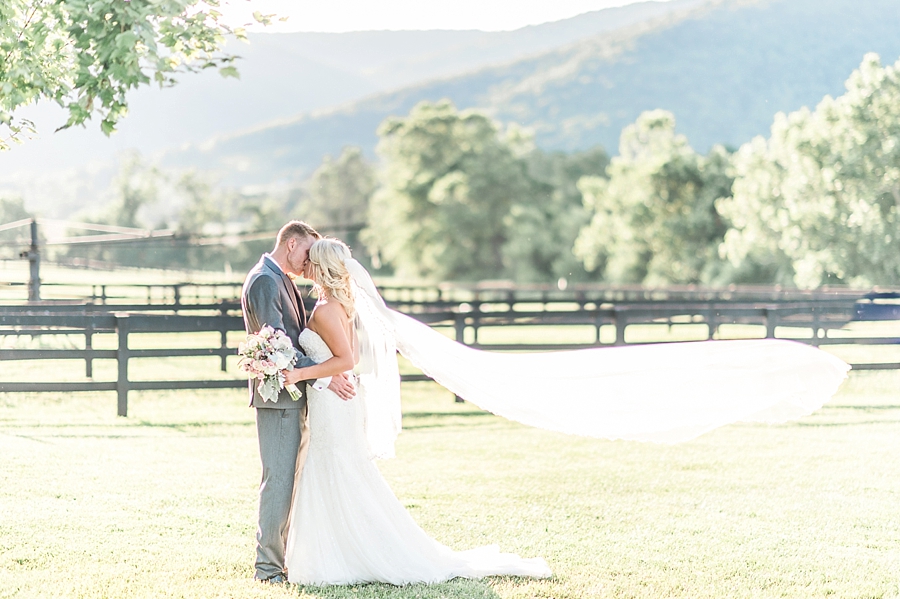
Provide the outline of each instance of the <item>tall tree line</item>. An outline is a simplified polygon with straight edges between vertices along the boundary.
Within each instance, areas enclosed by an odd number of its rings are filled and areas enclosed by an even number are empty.
[[[532,148],[526,134],[514,128],[502,128],[477,111],[457,112],[449,103],[421,104],[406,117],[388,120],[382,127],[379,152],[383,165],[381,186],[372,199],[369,228],[364,233],[368,248],[400,272],[436,279],[510,278],[519,281],[552,281],[559,277],[617,283],[682,284],[774,283],[810,289],[827,284],[894,285],[900,283],[900,65],[882,66],[878,56],[870,53],[846,82],[846,93],[837,98],[825,97],[816,108],[776,115],[769,138],[758,137],[735,151],[720,146],[701,156],[676,132],[674,115],[661,110],[646,112],[622,132],[618,156],[608,162],[601,152],[549,156]]]
[[[894,285],[900,281],[900,64],[883,66],[872,53],[848,79],[844,95],[824,98],[817,107],[775,116],[769,138],[758,137],[736,150],[718,146],[701,156],[677,130],[673,114],[659,110],[644,113],[622,132],[618,155],[610,160],[601,148],[577,153],[547,153],[535,148],[528,130],[496,122],[480,110],[458,110],[448,101],[418,104],[407,116],[390,118],[381,125],[376,160],[370,160],[357,148],[346,148],[340,156],[327,158],[305,183],[277,192],[250,194],[220,189],[202,173],[164,173],[134,156],[126,158],[103,213],[84,216],[99,222],[134,227],[175,229],[176,238],[167,244],[72,248],[69,253],[137,265],[247,268],[272,242],[267,238],[228,244],[229,235],[271,231],[287,218],[301,218],[348,242],[358,257],[380,273],[427,280],[509,279],[519,282],[596,281],[655,285],[686,284],[772,283],[809,288],[825,284]],[[0,207],[12,217],[24,215],[20,203],[7,198]],[[200,245],[195,241],[218,236],[220,243]]]

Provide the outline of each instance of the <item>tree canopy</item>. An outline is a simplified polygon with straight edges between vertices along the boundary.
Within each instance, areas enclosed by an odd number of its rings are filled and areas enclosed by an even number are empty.
[[[353,251],[356,258],[368,263],[365,249],[360,240],[360,232],[364,228],[371,198],[377,188],[377,171],[365,158],[359,147],[345,147],[337,160],[326,154],[321,165],[313,173],[305,187],[305,192],[294,207],[294,213],[300,215],[303,220],[314,223],[330,234],[341,237]]]
[[[529,134],[516,126],[503,127],[478,110],[459,111],[448,101],[418,104],[407,117],[387,119],[381,126],[379,152],[383,162],[381,186],[372,197],[364,239],[371,253],[400,275],[457,280],[513,278],[520,281],[546,281],[561,278],[584,279],[587,273],[571,253],[572,240],[588,218],[576,185],[580,176],[602,174],[608,161],[605,152],[599,149],[568,155],[562,153],[546,154],[534,149]]]
[[[459,111],[448,101],[418,104],[407,116],[387,119],[380,128],[379,165],[369,163],[359,148],[346,148],[337,159],[327,157],[308,181],[283,193],[222,191],[202,173],[166,174],[134,157],[124,161],[105,211],[92,217],[97,222],[137,228],[171,228],[179,234],[171,243],[107,249],[88,246],[71,253],[122,263],[164,266],[173,264],[199,266],[250,263],[271,239],[255,234],[273,230],[286,218],[302,218],[351,242],[357,254],[384,273],[438,280],[512,279],[519,282],[600,280],[608,283],[683,284],[773,283],[810,288],[826,284],[893,285],[900,283],[900,63],[886,67],[871,53],[848,80],[842,97],[825,97],[815,109],[776,115],[769,138],[758,137],[734,152],[718,146],[701,156],[677,130],[673,114],[660,110],[646,112],[622,132],[619,155],[610,161],[600,148],[580,153],[546,153],[534,148],[529,134],[516,126],[504,126],[478,110]],[[28,213],[20,199],[0,201],[0,214],[13,221]],[[248,242],[237,249],[211,245],[229,236],[243,235]]]
[[[766,261],[771,269],[783,271],[799,287],[815,287],[829,282],[857,285],[900,283],[900,63],[883,68],[877,55],[869,54],[846,82],[846,93],[837,98],[825,97],[814,111],[806,109],[776,116],[769,139],[757,138],[741,148],[735,159],[736,176],[732,198],[721,201],[721,210],[733,222],[724,244],[733,262]]]
[[[575,243],[575,252],[590,270],[598,269],[607,281],[622,283],[710,283],[719,270],[718,248],[727,228],[715,208],[715,202],[721,195],[730,195],[729,155],[722,147],[715,147],[706,158],[698,154],[689,146],[685,136],[675,134],[675,118],[670,112],[659,110],[644,113],[622,132],[619,155],[611,160],[606,177],[585,177],[578,184],[591,215],[590,222],[581,231]]]
[[[406,117],[387,119],[380,129],[379,153],[384,161],[383,185],[372,199],[365,241],[383,262],[393,265],[400,274],[445,279],[495,278],[504,271],[503,248],[508,238],[504,221],[515,200],[529,193],[525,168],[517,154],[527,142],[516,129],[504,132],[483,113],[472,110],[458,112],[450,102],[420,103]]]
[[[127,91],[154,82],[162,86],[174,84],[179,73],[217,67],[223,76],[237,76],[233,56],[221,51],[228,33],[243,38],[243,30],[224,25],[218,12],[219,0],[3,0],[0,4],[0,149],[8,149],[10,142],[19,142],[35,129],[33,123],[16,116],[16,110],[42,100],[53,101],[68,110],[68,118],[61,128],[81,125],[94,116],[99,118],[102,132],[110,134],[127,111]],[[270,17],[256,13],[256,19],[265,23]]]
[[[598,147],[587,151],[574,153],[532,151],[525,158],[529,180],[530,193],[517,198],[506,219],[508,238],[504,251],[506,276],[518,282],[563,283],[599,279],[600,273],[589,273],[572,251],[573,240],[590,219],[590,214],[584,205],[578,183],[585,176],[603,177],[610,159],[605,151]]]

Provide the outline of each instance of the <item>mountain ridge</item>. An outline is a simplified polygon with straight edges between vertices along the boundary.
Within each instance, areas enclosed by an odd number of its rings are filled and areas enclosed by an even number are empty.
[[[251,33],[249,46],[232,40],[226,48],[242,56],[238,63],[242,79],[224,79],[211,71],[188,75],[176,87],[159,90],[147,86],[129,94],[130,114],[121,122],[118,133],[108,140],[90,122],[87,129],[74,129],[48,135],[66,119],[64,113],[52,103],[29,109],[22,115],[37,122],[45,136],[0,157],[0,178],[6,170],[52,170],[88,164],[84,154],[102,160],[131,147],[147,155],[191,143],[202,144],[215,137],[253,129],[264,124],[334,107],[438,77],[454,76],[491,64],[515,59],[595,33],[671,10],[680,2],[696,2],[704,0],[672,0],[668,2],[647,1],[584,14],[566,20],[527,27],[508,32],[456,31],[419,31],[328,33]]]
[[[891,64],[900,54],[900,6],[892,0],[714,0],[691,4],[678,11],[504,65],[489,66],[461,76],[431,81],[393,92],[383,93],[314,115],[305,114],[289,122],[216,141],[204,153],[195,148],[166,157],[169,163],[185,162],[212,169],[224,167],[231,172],[229,183],[301,180],[327,153],[336,154],[343,145],[360,145],[372,156],[378,124],[388,116],[403,116],[417,101],[451,99],[460,109],[478,107],[503,122],[515,122],[533,128],[539,148],[574,151],[599,144],[614,154],[620,131],[644,110],[662,108],[672,111],[690,142],[703,152],[717,142],[735,147],[755,136],[767,132],[775,113],[817,104],[824,95],[841,93],[843,83],[867,51],[878,51]]]
[[[242,144],[248,137],[272,132],[279,138],[278,130],[303,125],[323,118],[328,119],[334,118],[344,122],[328,129],[335,141],[323,153],[317,148],[305,154],[301,160],[305,166],[292,178],[296,180],[305,177],[326,154],[336,155],[345,145],[361,145],[370,156],[376,140],[375,129],[371,121],[360,123],[363,136],[347,136],[344,130],[356,130],[354,118],[359,115],[360,107],[380,113],[390,112],[397,116],[404,114],[418,102],[423,90],[443,85],[452,85],[461,78],[470,79],[501,72],[525,61],[543,59],[576,46],[584,40],[577,40],[532,57],[527,57],[508,63],[486,65],[464,75],[439,77],[416,85],[385,93],[375,93],[365,98],[267,123],[243,131],[226,133],[175,153],[179,158],[164,157],[164,163],[174,167],[181,159],[206,170],[226,170],[241,169],[245,161],[238,159],[226,159],[221,165],[215,160],[205,160],[202,155],[217,146],[227,145],[236,141]],[[635,31],[644,32],[658,27],[673,16],[691,14],[708,6],[720,3],[724,0],[681,0],[668,3],[666,11],[661,11],[652,18],[630,24],[624,28],[612,31],[613,40],[623,37],[628,38]],[[473,98],[463,104],[477,105],[477,101]],[[432,94],[431,100],[441,99]],[[185,159],[185,153],[191,156]]]

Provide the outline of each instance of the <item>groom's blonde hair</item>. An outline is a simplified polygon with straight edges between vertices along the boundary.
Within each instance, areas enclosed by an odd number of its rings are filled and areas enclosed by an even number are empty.
[[[279,231],[276,238],[276,248],[282,245],[295,236],[301,239],[309,237],[317,240],[323,237],[310,225],[302,221],[296,220],[292,220],[285,224]]]

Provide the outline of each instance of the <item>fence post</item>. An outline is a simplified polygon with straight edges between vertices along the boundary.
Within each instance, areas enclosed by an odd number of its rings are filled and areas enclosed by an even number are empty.
[[[223,307],[220,311],[221,316],[223,317],[220,332],[220,357],[221,361],[220,366],[222,373],[227,371],[227,355],[228,350],[227,345],[227,325],[225,322],[225,318],[227,315],[227,310]]]
[[[129,357],[128,340],[129,329],[130,325],[128,314],[116,314],[116,321],[118,338],[117,357],[118,369],[117,386],[117,415],[123,417],[127,417],[129,384],[128,377],[128,361]]]
[[[454,314],[454,325],[456,340],[458,343],[466,345],[464,336],[466,315],[462,313],[458,312]],[[464,403],[464,400],[459,396],[454,394],[454,399],[455,403]]]
[[[624,312],[625,311],[616,305],[614,308],[614,322],[616,330],[616,335],[614,345],[624,345],[625,343],[624,335],[627,324],[627,318]]]
[[[708,339],[711,340],[713,339],[717,330],[718,325],[718,321],[716,311],[713,305],[709,304],[706,318],[708,326]]]
[[[479,342],[478,338],[478,334],[480,323],[480,318],[479,316],[481,312],[480,308],[481,306],[481,301],[477,298],[472,304],[472,317],[471,324],[473,331],[473,345],[477,345]]]
[[[464,314],[457,312],[454,316],[454,325],[456,341],[461,344],[465,344],[464,332],[465,330],[465,320],[466,318]]]
[[[812,306],[812,346],[818,347],[819,343],[819,333],[820,325],[819,310],[816,306]]]
[[[28,299],[29,303],[40,302],[40,255],[38,241],[38,232],[36,219],[31,219],[30,227],[31,239],[31,243],[29,249],[20,253],[20,258],[26,258],[29,262],[30,277],[28,287]]]
[[[93,313],[92,315],[93,304],[89,302],[85,304],[85,311],[87,316],[84,333],[85,335],[85,376],[88,378],[92,378],[92,364],[93,358],[92,337],[94,332],[93,321]]]
[[[775,338],[775,331],[778,321],[778,310],[776,306],[766,306],[765,310],[766,312],[766,338]]]

